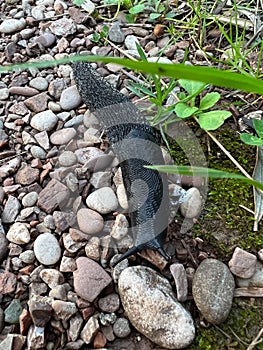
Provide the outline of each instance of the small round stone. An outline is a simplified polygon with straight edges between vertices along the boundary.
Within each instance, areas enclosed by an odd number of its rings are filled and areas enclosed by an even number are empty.
[[[32,192],[30,192],[25,195],[22,199],[22,205],[25,207],[30,207],[34,206],[37,201],[38,197],[38,193],[34,191]]]
[[[1,101],[4,100],[8,99],[9,95],[9,89],[7,88],[1,88],[0,91],[0,99]]]
[[[81,231],[87,234],[94,234],[99,232],[103,229],[104,225],[104,221],[102,216],[98,213],[97,212],[87,208],[81,208],[77,213],[77,220],[79,227]]]
[[[8,232],[7,233],[6,238],[11,242],[17,244],[25,244],[29,242],[30,240],[30,235],[29,231],[27,227],[24,223],[16,222],[10,227],[10,228]]]
[[[30,151],[33,157],[37,159],[37,158],[41,159],[45,159],[46,157],[46,153],[41,147],[34,145],[30,148]]]
[[[2,22],[0,26],[0,31],[1,33],[10,34],[21,30],[25,28],[26,26],[26,22],[24,18],[19,19],[15,19],[11,18],[12,19],[7,19]]]
[[[45,78],[41,77],[35,77],[37,78],[33,78],[29,83],[30,86],[40,91],[46,91],[48,87],[48,82]]]
[[[60,102],[61,108],[64,110],[71,110],[76,108],[79,107],[82,102],[82,99],[78,91],[76,85],[72,86],[63,91],[61,95]]]
[[[49,233],[43,233],[38,236],[35,241],[34,246],[34,252],[36,257],[39,262],[45,265],[52,265],[56,263],[57,263],[60,258],[61,254],[61,249],[57,240],[53,234]]]
[[[59,157],[59,165],[61,166],[65,166],[65,167],[74,165],[77,161],[77,158],[74,152],[70,151],[64,151]]]
[[[122,317],[121,317],[117,319],[113,326],[113,331],[115,335],[119,338],[124,338],[128,336],[131,332],[131,328],[130,327],[129,322],[126,318]]]
[[[51,142],[56,145],[62,145],[67,143],[72,139],[74,138],[76,134],[76,130],[73,128],[66,128],[64,129],[58,130],[51,134],[50,139]]]
[[[116,196],[112,188],[108,187],[103,187],[99,189],[98,189],[89,195],[86,200],[86,203],[88,207],[102,214],[106,214],[111,212],[117,209],[118,207],[118,201]]]
[[[27,250],[23,252],[19,255],[20,260],[25,263],[28,264],[29,264],[33,263],[35,259],[35,255],[33,250]]]
[[[185,218],[196,218],[199,216],[202,206],[202,198],[200,192],[197,188],[193,187],[187,191],[186,196],[186,200],[180,205],[180,209],[182,214]]]
[[[35,114],[31,120],[30,124],[31,126],[32,127],[37,130],[42,131],[46,130],[47,131],[52,130],[53,128],[56,124],[58,120],[58,117],[50,110],[45,110],[45,111]]]

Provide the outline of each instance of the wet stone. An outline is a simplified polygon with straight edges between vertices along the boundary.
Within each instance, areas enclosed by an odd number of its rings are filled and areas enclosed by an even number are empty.
[[[234,279],[230,271],[226,265],[219,261],[214,259],[205,259],[198,267],[194,276],[192,290],[194,300],[199,310],[203,315],[207,321],[213,324],[219,324],[225,321],[231,309],[235,285]]]

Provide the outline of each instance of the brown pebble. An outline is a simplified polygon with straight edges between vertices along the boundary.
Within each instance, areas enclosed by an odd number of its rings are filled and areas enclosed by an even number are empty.
[[[0,293],[3,294],[9,294],[15,291],[16,289],[17,284],[17,280],[16,276],[12,273],[7,271],[4,271],[0,276]]]
[[[30,87],[13,86],[9,88],[10,95],[11,94],[26,96],[33,96],[38,94],[39,92],[38,90]]]
[[[29,328],[32,322],[32,319],[30,314],[28,310],[24,309],[23,309],[22,313],[21,313],[19,318],[20,332],[22,335],[26,335]]]
[[[103,333],[99,332],[98,332],[95,337],[93,341],[93,345],[94,349],[97,349],[104,348],[105,344],[106,346],[107,340]]]
[[[89,307],[81,309],[82,314],[83,318],[86,321],[87,320],[94,314],[95,310],[93,306],[89,306]]]

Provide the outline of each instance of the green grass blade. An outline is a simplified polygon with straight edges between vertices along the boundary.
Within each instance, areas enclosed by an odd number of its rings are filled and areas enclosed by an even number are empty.
[[[228,172],[210,168],[197,167],[185,166],[163,165],[159,166],[146,166],[146,168],[154,169],[163,172],[170,173],[175,174],[173,173],[178,173],[182,175],[195,176],[214,178],[229,178],[238,180],[242,181],[262,190],[263,190],[263,184],[257,181],[250,179],[239,174],[233,173]]]
[[[165,76],[178,79],[182,78],[192,80],[205,82],[217,86],[234,89],[257,93],[263,95],[263,82],[255,78],[235,73],[225,71],[221,71],[217,69],[208,67],[202,67],[188,66],[181,64],[167,64],[143,62],[131,61],[133,60],[118,58],[94,56],[83,56],[74,56],[57,60],[33,62],[0,67],[0,73],[4,73],[16,70],[25,70],[29,68],[44,68],[58,65],[59,64],[64,64],[75,61],[87,61],[91,62],[98,61],[108,63],[116,63],[134,70],[136,70],[151,74],[156,74],[161,76]]]

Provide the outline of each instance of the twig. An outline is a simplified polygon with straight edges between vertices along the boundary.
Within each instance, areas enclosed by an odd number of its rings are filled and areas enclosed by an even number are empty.
[[[263,342],[263,338],[260,337],[263,335],[263,328],[261,328],[261,330],[259,332],[248,347],[247,350],[251,350],[258,344],[262,342]]]

